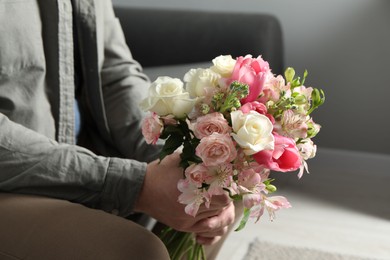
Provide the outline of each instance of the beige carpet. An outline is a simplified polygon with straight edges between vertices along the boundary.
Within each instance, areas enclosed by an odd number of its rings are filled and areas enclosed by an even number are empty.
[[[263,241],[257,239],[251,243],[245,256],[242,260],[377,260],[374,258],[364,258],[356,256],[340,254],[340,253],[327,252],[319,250],[313,248],[290,246]]]

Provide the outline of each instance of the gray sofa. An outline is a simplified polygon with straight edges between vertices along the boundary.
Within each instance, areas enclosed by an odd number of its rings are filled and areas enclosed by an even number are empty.
[[[339,253],[356,256],[348,259],[390,259],[390,251],[388,247],[390,243],[390,190],[387,186],[390,182],[390,155],[385,155],[319,147],[316,158],[308,161],[311,173],[298,180],[295,174],[277,173],[276,177],[281,195],[287,196],[295,207],[288,212],[281,212],[281,217],[271,224],[265,220],[260,224],[253,225],[246,229],[245,240],[240,232],[229,237],[218,259],[243,259],[248,240],[255,237],[272,242],[276,241],[289,245],[308,248],[315,248],[330,252]],[[139,61],[152,80],[159,76],[165,75],[182,78],[185,72],[198,65],[203,67],[215,57],[222,54],[230,54],[234,57],[248,54],[261,55],[269,62],[274,73],[280,74],[284,71],[283,46],[283,33],[279,22],[273,15],[193,11],[189,10],[162,10],[133,8],[116,6],[115,11],[122,24],[126,39],[135,59]]]
[[[144,68],[174,66],[185,64],[209,62],[214,58],[222,54],[230,54],[234,57],[249,54],[256,56],[261,55],[269,62],[275,73],[281,73],[283,69],[283,40],[281,27],[279,21],[273,16],[265,14],[252,14],[179,10],[147,9],[134,8],[115,6],[115,12],[122,25],[126,39],[134,57]]]

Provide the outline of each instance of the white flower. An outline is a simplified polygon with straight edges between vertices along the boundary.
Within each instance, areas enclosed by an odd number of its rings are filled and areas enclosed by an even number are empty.
[[[304,139],[301,143],[297,144],[297,147],[301,156],[303,160],[307,160],[315,157],[317,149],[317,147],[313,142],[311,139]]]
[[[296,111],[301,114],[305,114],[305,116],[310,108],[311,95],[313,90],[314,89],[310,87],[300,86],[299,87],[295,87],[293,90],[289,90],[286,92],[286,96],[289,97],[294,96],[295,102],[297,106]]]
[[[196,102],[196,99],[191,99],[188,92],[184,92],[183,83],[180,79],[167,77],[158,77],[151,85],[149,89],[149,93],[148,97],[141,101],[140,106],[142,110],[154,112],[160,116],[164,116],[172,114],[177,118],[182,118],[189,114],[192,110]]]
[[[215,89],[218,84],[218,80],[220,79],[220,75],[209,69],[197,68],[199,69],[192,69],[185,74],[184,77],[184,82],[186,82],[186,89],[189,93],[191,97],[201,97],[206,96],[207,91],[210,89]]]
[[[236,63],[236,60],[231,57],[233,56],[229,55],[220,55],[212,60],[213,65],[211,68],[213,71],[221,75],[222,77],[227,78],[231,76],[233,70]]]
[[[251,111],[245,115],[241,110],[231,112],[232,127],[234,132],[232,135],[235,140],[243,150],[246,155],[251,155],[256,153],[262,150],[274,148],[274,138],[272,134],[273,126],[271,121],[265,116],[255,111]]]

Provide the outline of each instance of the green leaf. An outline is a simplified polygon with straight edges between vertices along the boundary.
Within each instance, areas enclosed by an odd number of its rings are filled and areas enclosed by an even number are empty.
[[[250,209],[248,208],[244,208],[244,211],[243,216],[239,225],[235,230],[235,231],[239,231],[242,230],[245,226],[249,218],[250,214]]]
[[[183,137],[180,135],[175,134],[171,134],[165,142],[163,146],[162,150],[160,154],[160,160],[162,160],[168,155],[172,154],[175,150],[181,146],[183,141]]]
[[[160,136],[161,139],[165,139],[169,137],[169,136],[173,134],[178,135],[184,135],[184,134],[181,128],[177,126],[171,125],[169,125],[164,127],[163,131]]]

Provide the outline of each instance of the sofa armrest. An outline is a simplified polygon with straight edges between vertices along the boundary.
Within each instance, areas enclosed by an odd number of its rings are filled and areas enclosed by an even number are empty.
[[[122,25],[127,43],[132,51],[133,57],[145,67],[150,67],[210,61],[217,56],[230,54],[234,57],[250,54],[254,56],[262,55],[264,59],[268,61],[274,73],[281,74],[283,70],[283,50],[282,31],[279,21],[274,16],[266,14],[233,13],[221,12],[212,12],[188,10],[146,9],[115,6],[115,12]]]

